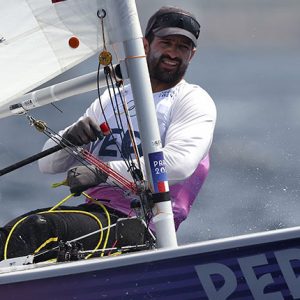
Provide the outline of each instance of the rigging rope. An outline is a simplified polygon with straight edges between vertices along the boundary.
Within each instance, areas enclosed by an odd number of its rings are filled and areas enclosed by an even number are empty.
[[[117,77],[112,64],[112,55],[107,51],[104,28],[104,19],[106,16],[106,11],[102,9],[102,12],[98,11],[97,14],[101,21],[101,30],[103,41],[103,50],[99,56],[98,70],[97,83],[98,97],[101,110],[106,122],[108,123],[105,114],[104,107],[103,109],[101,98],[99,86],[99,74],[101,65],[105,65],[105,77],[111,104],[113,109],[116,123],[120,133],[121,139],[123,139],[125,135],[124,127],[120,111],[117,94],[118,95],[126,118],[126,121],[130,139],[138,165],[139,170],[136,167],[129,152],[126,158],[118,144],[117,140],[111,131],[112,138],[114,142],[134,181],[141,181],[143,177],[139,154],[137,150],[137,146],[131,124],[128,110],[125,104],[126,101],[121,92],[120,87],[123,83],[123,81],[118,81]],[[113,97],[109,87],[110,83],[112,87]],[[115,89],[114,80],[116,84],[117,93]],[[111,68],[107,67],[110,65]]]

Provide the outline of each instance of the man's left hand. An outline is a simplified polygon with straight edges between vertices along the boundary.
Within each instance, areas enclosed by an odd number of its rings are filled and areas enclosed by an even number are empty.
[[[67,174],[67,184],[70,188],[71,193],[76,193],[74,194],[79,195],[84,191],[91,187],[93,187],[105,182],[106,182],[108,175],[92,165],[87,165],[89,166],[81,166],[75,167],[69,170]]]

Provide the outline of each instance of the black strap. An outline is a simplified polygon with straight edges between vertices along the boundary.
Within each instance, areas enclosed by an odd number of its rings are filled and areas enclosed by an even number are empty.
[[[152,194],[152,199],[153,203],[157,203],[161,202],[170,201],[170,194],[169,192],[166,192],[162,193],[156,193]]]

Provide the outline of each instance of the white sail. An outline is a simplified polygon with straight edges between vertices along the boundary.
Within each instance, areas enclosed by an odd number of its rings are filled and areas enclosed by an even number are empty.
[[[5,8],[5,18],[0,20],[2,42],[0,42],[0,63],[2,67],[0,71],[1,92],[0,97],[0,118],[9,116],[68,97],[96,89],[96,72],[74,80],[30,93],[28,92],[84,60],[95,53],[100,53],[105,46],[118,52],[116,56],[118,60],[125,58],[122,43],[128,40],[132,40],[143,37],[140,27],[133,24],[139,24],[138,16],[135,10],[135,6],[128,5],[128,1],[92,0],[85,1],[77,0],[12,0]],[[16,5],[19,5],[20,13],[18,14],[25,24],[19,21],[13,27],[9,21],[15,14]],[[19,104],[17,109],[11,112],[10,105]],[[70,41],[77,42],[79,47],[70,46]],[[100,84],[106,85],[103,72],[99,76],[104,79]],[[104,17],[103,25],[99,17],[102,13]]]
[[[99,34],[100,29],[99,22],[97,15],[97,9],[102,6],[102,1],[91,0],[87,1],[71,1],[71,0],[54,3],[50,0],[13,0],[9,1],[1,2],[0,7],[1,12],[0,25],[0,63],[1,67],[0,74],[0,83],[1,87],[0,100],[0,113],[7,109],[9,105],[13,103],[12,99],[24,94],[68,69],[89,57],[102,47],[102,40]],[[73,36],[79,43],[78,47],[73,48],[69,45],[69,41]]]

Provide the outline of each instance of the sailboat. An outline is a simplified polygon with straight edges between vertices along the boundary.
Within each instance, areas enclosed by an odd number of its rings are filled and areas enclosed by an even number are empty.
[[[154,210],[167,212],[167,214],[157,214],[153,221],[156,234],[156,248],[128,253],[117,256],[108,256],[74,261],[33,263],[33,256],[29,256],[3,260],[0,264],[0,291],[1,299],[33,299],[38,298],[49,299],[300,299],[299,273],[300,247],[300,227],[292,228],[178,246],[170,201],[159,201],[160,197],[165,198],[168,191],[166,174],[160,175],[166,183],[164,191],[157,190],[157,179],[152,171],[155,160],[148,159],[146,166],[146,176],[153,194],[158,194]],[[119,59],[118,64],[123,78],[130,78],[134,97],[136,110],[140,120],[139,125],[144,156],[153,153],[163,162],[163,158],[142,40],[142,33],[134,0],[109,0],[91,1],[67,0],[63,1],[15,0],[6,3],[0,23],[0,57],[2,69],[10,71],[1,76],[0,117],[18,116],[23,117],[34,108],[61,100],[71,96],[95,89],[100,85],[105,85],[105,71],[95,72],[38,90],[38,86],[98,52],[106,49],[105,44],[122,45],[124,59]],[[3,25],[8,24],[16,5],[18,5],[18,18],[13,26]],[[12,69],[9,62],[25,53],[27,57]],[[38,44],[39,51],[34,51]],[[105,54],[102,59],[108,59]],[[30,76],[26,75],[30,69]],[[23,162],[17,166],[27,164]]]

